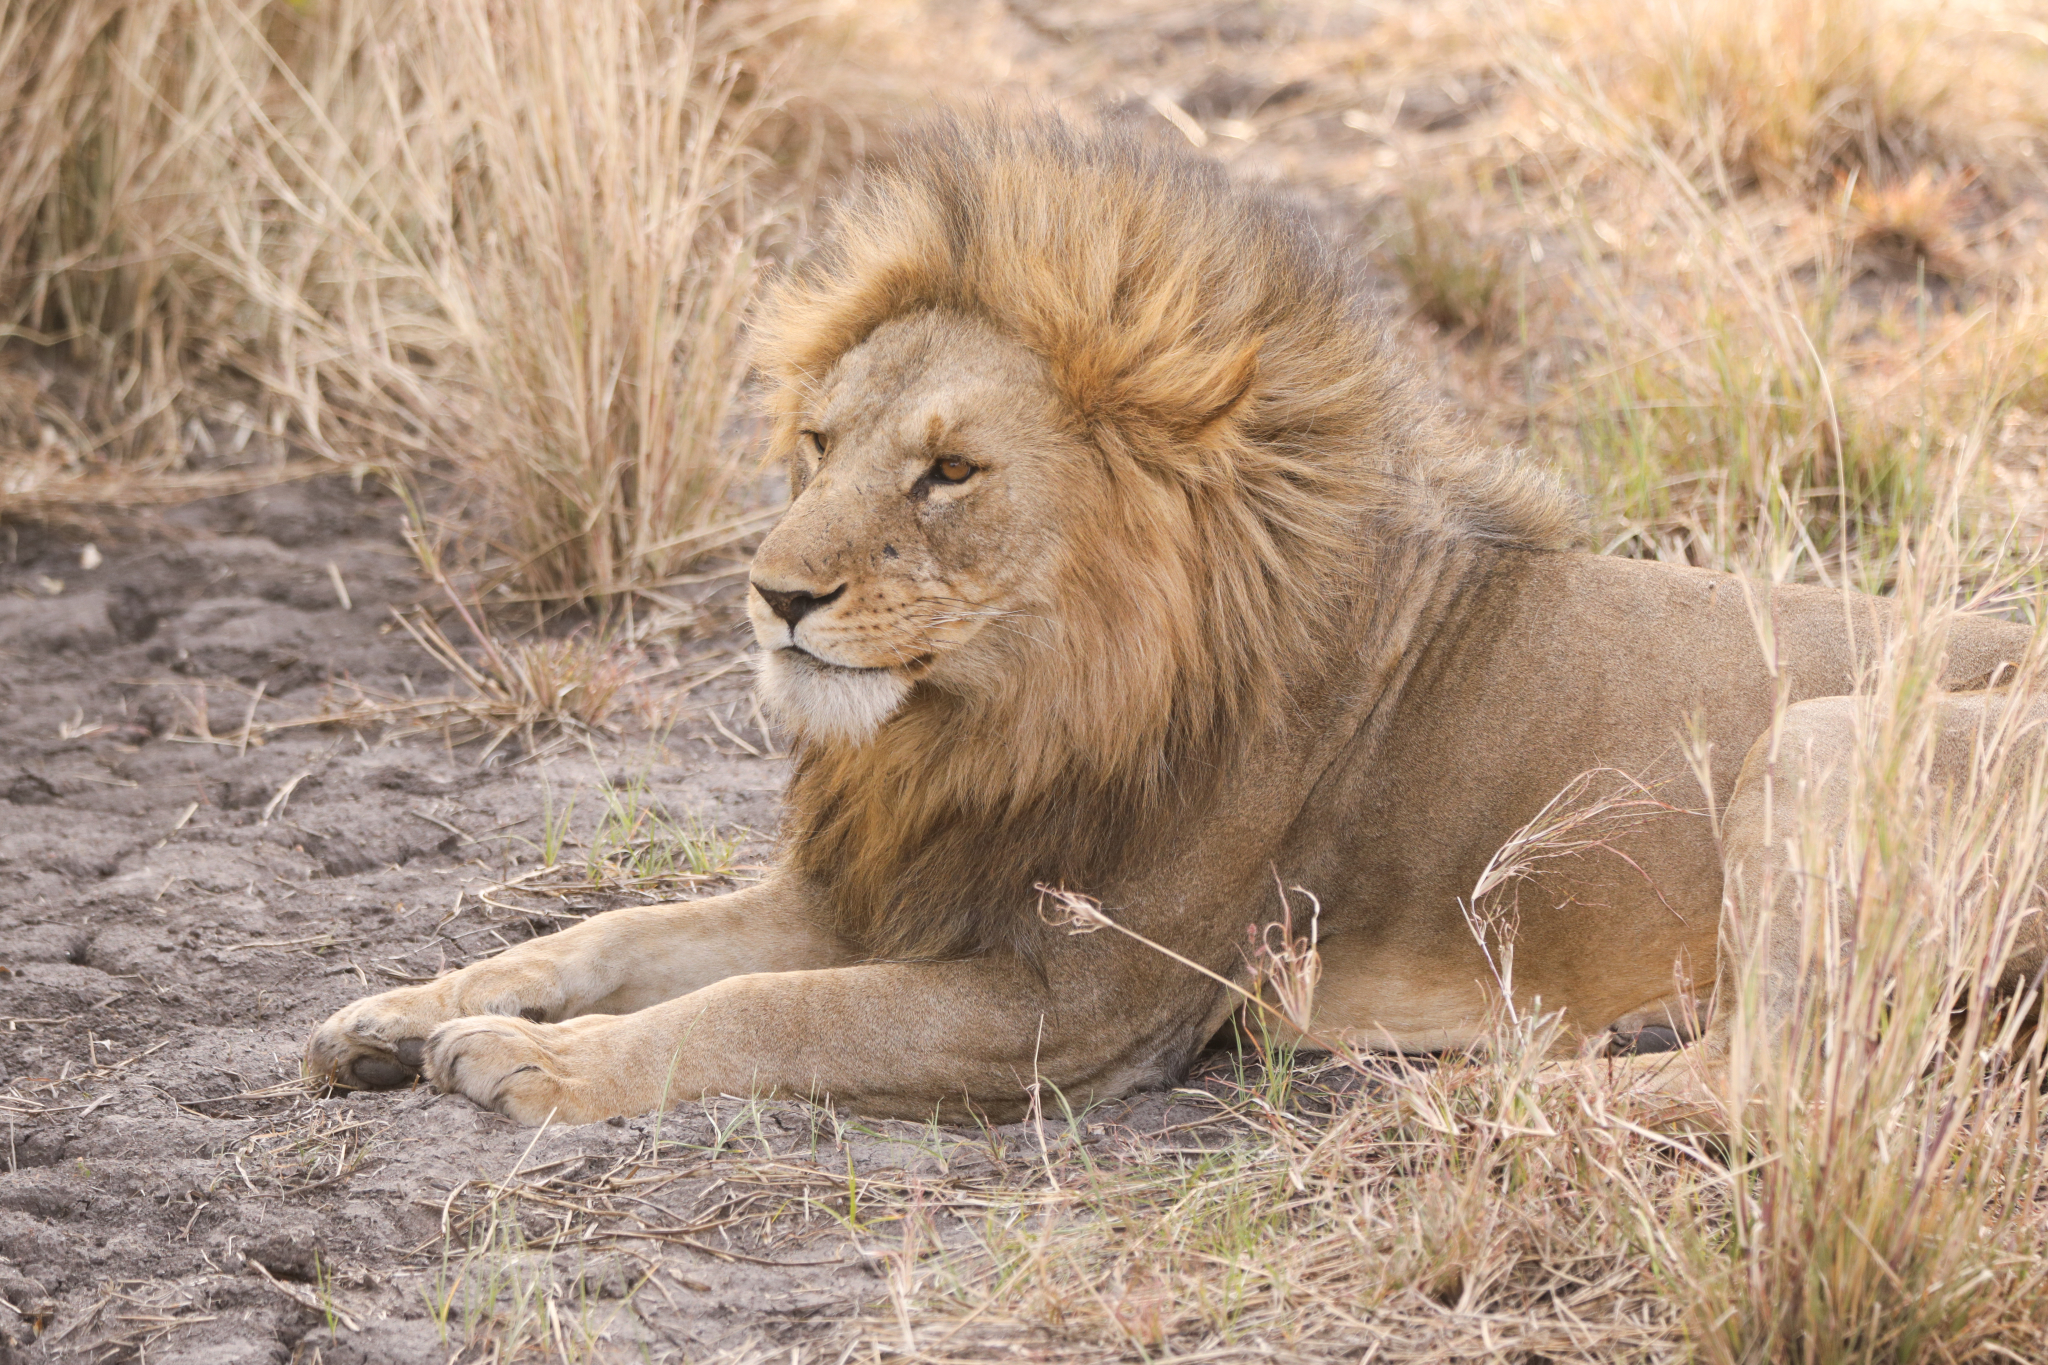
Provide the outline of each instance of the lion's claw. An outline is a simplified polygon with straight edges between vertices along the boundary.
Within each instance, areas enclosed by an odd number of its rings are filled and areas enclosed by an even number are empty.
[[[370,1054],[351,1059],[345,1064],[343,1074],[336,1079],[350,1088],[369,1089],[396,1089],[410,1084],[418,1077],[418,1068],[405,1065],[401,1059]]]
[[[309,1040],[304,1062],[307,1075],[343,1089],[394,1089],[414,1084],[423,1069],[427,1034],[445,1017],[431,998],[419,993],[393,992],[355,1002],[319,1024]]]
[[[425,1040],[421,1038],[405,1038],[384,1047],[360,1038],[352,1040],[360,1050],[325,1067],[326,1078],[336,1085],[351,1089],[396,1089],[411,1085],[418,1079],[423,1067]],[[321,1050],[317,1048],[309,1051],[309,1060]]]

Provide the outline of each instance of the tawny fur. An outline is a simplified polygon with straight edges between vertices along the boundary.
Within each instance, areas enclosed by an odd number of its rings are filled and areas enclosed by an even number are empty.
[[[759,325],[757,363],[770,380],[775,448],[803,487],[797,448],[809,397],[842,357],[890,321],[934,310],[979,319],[1043,357],[1074,433],[1098,451],[1112,495],[1074,510],[1076,538],[1100,549],[1074,568],[1036,643],[991,695],[954,696],[925,685],[870,743],[823,735],[806,749],[786,801],[787,856],[832,888],[838,931],[876,956],[931,959],[1002,947],[1029,952],[1038,930],[1029,889],[1036,882],[1098,886],[1243,752],[1245,743],[1289,716],[1289,692],[1373,653],[1343,631],[1361,565],[1413,566],[1394,546],[1468,539],[1533,548],[1559,548],[1574,536],[1575,508],[1550,477],[1512,453],[1480,451],[1456,439],[1397,359],[1354,271],[1285,200],[1233,185],[1215,164],[1153,147],[1129,132],[1083,137],[1053,118],[1021,123],[943,121],[913,139],[840,214],[827,247],[774,291]],[[1413,585],[1397,575],[1373,582],[1372,592],[1397,601]]]

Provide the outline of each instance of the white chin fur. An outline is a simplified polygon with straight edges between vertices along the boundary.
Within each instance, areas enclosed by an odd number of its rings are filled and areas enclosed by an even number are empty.
[[[866,739],[903,704],[912,685],[893,670],[848,670],[814,662],[787,649],[770,649],[759,656],[757,686],[762,702],[778,721],[810,739],[858,743]]]

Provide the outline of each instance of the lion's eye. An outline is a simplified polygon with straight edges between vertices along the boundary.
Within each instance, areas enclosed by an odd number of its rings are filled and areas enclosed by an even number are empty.
[[[814,455],[822,459],[826,449],[826,442],[823,434],[813,430],[806,430],[801,433],[802,437],[809,442]]]
[[[966,459],[956,456],[947,456],[935,461],[930,471],[930,476],[934,481],[952,484],[962,483],[976,472],[976,467]]]

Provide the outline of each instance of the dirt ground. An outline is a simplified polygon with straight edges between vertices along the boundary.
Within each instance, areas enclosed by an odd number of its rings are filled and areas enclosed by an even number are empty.
[[[643,783],[680,819],[739,836],[737,878],[767,852],[785,762],[740,748],[750,711],[742,669],[691,692],[673,729],[578,744],[452,746],[431,735],[389,745],[361,726],[261,728],[335,707],[341,698],[445,689],[449,682],[388,611],[422,597],[392,497],[330,477],[197,504],[88,553],[78,537],[18,533],[0,570],[0,792],[0,1113],[7,1135],[0,1189],[0,1360],[416,1361],[524,1343],[573,1358],[752,1357],[847,1337],[850,1320],[886,1296],[886,1253],[848,1212],[848,1163],[865,1184],[971,1182],[1037,1150],[1035,1128],[968,1133],[851,1121],[805,1105],[686,1104],[668,1115],[537,1133],[429,1091],[319,1098],[299,1084],[299,1051],[312,1024],[357,995],[456,966],[582,914],[656,896],[485,894],[539,863],[547,818],[577,800],[572,851],[602,814],[602,793]],[[1115,1144],[1120,1124],[1152,1129],[1206,1113],[1151,1096],[1056,1139]],[[736,657],[730,630],[693,644],[680,672],[701,675]]]

